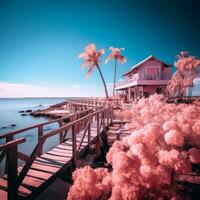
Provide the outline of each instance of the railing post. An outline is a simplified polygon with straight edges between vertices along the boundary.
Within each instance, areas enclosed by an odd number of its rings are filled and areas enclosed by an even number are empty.
[[[103,130],[105,130],[105,109],[102,114],[103,120]]]
[[[8,200],[12,200],[17,199],[17,193],[18,189],[17,184],[18,186],[17,179],[17,145],[16,145],[11,148],[7,150],[7,162],[8,184]]]
[[[109,126],[109,107],[106,111],[106,115],[107,127]]]
[[[8,161],[9,163],[8,158],[6,155],[5,169],[4,173],[6,174],[8,173],[7,169],[8,171]],[[14,139],[13,135],[8,135],[6,138],[6,143],[7,143],[13,140]]]
[[[59,136],[59,140],[60,144],[64,142],[64,132],[60,132]],[[59,127],[62,127],[64,123],[63,120],[60,120],[59,123]]]
[[[110,117],[110,123],[112,123],[112,107],[111,107],[109,112],[110,114],[109,113]]]
[[[38,145],[40,143],[40,139],[43,135],[43,126],[41,125],[39,126],[38,127]],[[42,155],[43,153],[43,144],[42,144],[39,149],[38,152],[38,156]]]
[[[93,118],[89,118],[88,131],[88,146],[90,149],[90,145],[91,135],[91,119]]]
[[[100,130],[99,127],[100,129],[99,125],[100,127],[99,120],[100,122],[99,117],[99,113],[97,113],[97,133],[98,137],[100,134]]]
[[[73,125],[72,128],[72,147],[73,153],[72,151],[73,155],[73,160],[72,158],[73,162],[73,166],[76,167],[77,161],[77,150],[76,135],[76,125]]]

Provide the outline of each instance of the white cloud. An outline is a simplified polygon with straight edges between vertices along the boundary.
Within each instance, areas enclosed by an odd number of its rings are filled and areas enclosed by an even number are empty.
[[[22,91],[31,90],[29,89],[34,90],[40,89],[39,88],[39,87],[35,85],[23,84],[10,83],[4,82],[0,82],[0,91],[5,91],[9,90]]]
[[[82,86],[79,85],[72,85],[72,88],[78,89]]]
[[[84,88],[79,85],[74,85],[70,87],[49,87],[36,85],[16,83],[2,82],[0,82],[0,98],[6,98],[4,97],[10,98],[17,97],[15,98],[26,97],[68,97],[72,96],[77,97],[98,96],[104,95],[103,94],[103,88],[98,88],[98,89],[91,86],[92,87],[86,87]]]

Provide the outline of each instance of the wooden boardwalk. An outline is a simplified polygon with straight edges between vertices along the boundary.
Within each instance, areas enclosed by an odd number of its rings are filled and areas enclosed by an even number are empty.
[[[121,99],[117,99],[107,100],[96,98],[76,99],[72,98],[63,102],[50,106],[49,108],[36,111],[32,112],[31,115],[36,116],[45,116],[53,118],[56,118],[61,117],[67,114],[68,113],[72,113],[89,109],[93,109],[93,108],[97,109],[98,108],[102,108],[110,106],[117,107],[121,107],[122,101]]]
[[[0,161],[2,161],[4,156],[6,157],[6,164],[7,172],[0,180],[0,200],[9,199],[34,199],[43,191],[58,177],[66,171],[70,167],[76,167],[77,159],[84,153],[86,149],[98,139],[102,131],[105,131],[112,121],[112,114],[113,110],[111,106],[97,111],[86,110],[76,114],[75,120],[64,124],[66,117],[53,121],[59,123],[60,127],[45,134],[43,132],[44,123],[37,125],[38,131],[38,142],[30,156],[28,156],[24,153],[17,151],[17,146],[27,140],[24,138],[14,140],[14,135],[19,134],[31,128],[31,127],[0,136],[0,139],[6,138],[7,143],[0,145],[0,149],[1,153],[0,157]],[[42,151],[44,143],[48,142],[49,138],[54,136],[59,134],[59,144],[45,153]],[[24,164],[20,166],[17,166],[17,159],[24,160]]]

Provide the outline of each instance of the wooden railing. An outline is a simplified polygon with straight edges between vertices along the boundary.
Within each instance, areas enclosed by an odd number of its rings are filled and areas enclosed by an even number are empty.
[[[6,155],[7,161],[7,172],[8,170],[7,177],[7,192],[8,200],[12,200],[17,199],[18,184],[17,175],[17,164],[18,166],[17,157],[17,146],[22,143],[26,141],[26,139],[25,138],[21,138],[19,139],[13,140],[2,145],[0,145],[0,149],[1,153],[0,157],[2,157],[2,155]]]
[[[54,105],[53,105],[46,109],[40,110],[39,113],[47,111],[47,112],[52,109],[52,110],[57,109],[65,109],[71,111],[69,112],[73,112],[82,111],[88,109],[93,109],[97,110],[106,107],[111,106],[115,107],[116,106],[121,106],[122,104],[122,99],[120,98],[110,98],[106,100],[107,99],[99,98],[79,98],[81,99],[75,98],[70,98],[65,101]],[[36,112],[37,114],[37,111]]]
[[[88,147],[91,143],[91,132],[93,131],[92,126],[96,126],[95,130],[96,136],[100,136],[100,132],[106,128],[112,122],[113,112],[113,107],[108,107],[101,109],[91,113],[91,110],[87,110],[88,114],[77,119],[66,124],[63,123],[63,120],[67,118],[67,116],[57,120],[52,121],[61,123],[60,127],[45,134],[43,134],[43,125],[48,124],[46,123],[40,124],[13,132],[0,136],[0,138],[6,138],[7,144],[3,145],[4,147],[1,146],[0,150],[3,150],[0,156],[2,161],[4,156],[6,155],[6,159],[8,164],[6,165],[7,169],[7,173],[11,173],[10,177],[15,176],[16,179],[16,160],[21,159],[25,161],[25,163],[16,180],[13,184],[15,184],[15,189],[17,190],[23,181],[35,159],[41,155],[42,153],[43,146],[47,140],[49,138],[56,135],[60,135],[60,143],[63,143],[70,138],[66,139],[66,135],[71,132],[72,148],[72,162],[75,167],[77,163],[77,158],[81,151],[81,145],[86,137]],[[9,154],[5,154],[4,150],[8,143],[11,147],[14,140],[13,139],[14,135],[18,134],[24,131],[32,129],[33,128],[38,128],[38,140],[37,144],[32,152],[30,156],[25,155],[25,154],[17,152],[15,146],[14,154],[11,158],[15,160],[14,166],[9,168],[10,164],[10,159]],[[16,144],[26,141],[23,139],[17,140]],[[77,140],[77,136],[81,131],[81,137],[79,134],[79,140]],[[12,181],[8,178],[8,182]],[[85,110],[82,114],[86,112]],[[12,185],[12,183],[8,184]]]
[[[121,103],[122,103],[120,98],[111,98],[107,100],[99,98],[87,98],[85,99],[75,99],[67,100],[66,103],[68,102],[78,106],[82,106],[81,105],[85,106],[89,108],[100,108],[112,106],[121,105]]]
[[[144,75],[144,77],[142,78],[140,78],[136,76],[137,77],[126,78],[120,82],[118,82],[116,83],[116,87],[117,87],[128,84],[129,83],[134,83],[134,85],[140,85],[139,83],[144,81],[144,82],[148,80],[156,81],[160,81],[169,80],[171,79],[171,74],[169,73],[163,73],[162,75],[157,77],[158,76],[154,74],[152,75]]]
[[[60,128],[55,130],[51,131],[43,136],[41,138],[41,144],[45,144],[43,143],[50,137],[61,134],[64,132],[66,133],[69,132],[70,129],[72,134],[73,148],[73,162],[75,166],[76,164],[77,158],[77,154],[78,154],[83,141],[87,133],[88,139],[87,137],[88,145],[90,145],[91,131],[91,124],[95,123],[96,125],[96,133],[98,137],[100,136],[100,132],[106,128],[112,121],[113,113],[113,107],[107,107],[89,114],[88,115],[83,117]],[[83,134],[80,142],[77,149],[77,144],[76,135],[81,132],[82,130],[83,132]]]
[[[14,131],[4,134],[0,135],[0,139],[5,139],[7,143],[14,140],[14,136],[16,136],[20,137],[20,134],[25,133],[23,132],[31,130],[33,129],[37,129],[36,135],[37,133],[38,137],[38,144],[40,140],[44,133],[44,126],[46,125],[50,125],[56,123],[60,124],[59,125],[59,127],[61,127],[65,125],[82,117],[89,114],[90,113],[94,111],[92,109],[88,109],[77,113],[54,120],[38,124],[28,127]],[[29,158],[27,155],[21,152],[18,152],[18,158],[21,160],[26,162]],[[61,143],[63,142],[65,137],[66,137],[66,133],[62,134],[60,134],[59,141]],[[0,162],[2,161],[5,156],[5,154],[2,154],[0,157]],[[43,152],[43,150],[42,146],[39,150],[39,154],[40,156]],[[6,163],[8,162],[6,158]],[[6,170],[5,173],[7,172]]]

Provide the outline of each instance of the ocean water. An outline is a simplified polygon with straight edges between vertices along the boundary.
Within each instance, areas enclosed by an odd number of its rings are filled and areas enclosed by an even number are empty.
[[[23,117],[19,111],[33,110],[33,111],[46,108],[54,104],[62,102],[66,100],[66,98],[11,98],[0,98],[0,135],[3,134],[33,125],[48,121],[50,119],[43,117],[35,117],[28,115]],[[37,129],[33,129],[16,135],[15,138],[19,138],[24,137],[26,138],[26,142],[22,144],[18,145],[18,151],[27,154],[25,155],[30,155],[35,147],[37,143],[38,139]],[[43,148],[44,152],[45,152],[53,147],[58,144],[59,139],[58,136],[53,136],[46,141]],[[44,126],[44,134],[52,130],[53,129],[58,128],[58,122],[53,124]],[[0,175],[3,174],[5,162],[0,162]],[[0,144],[4,143],[6,140],[0,140]],[[19,164],[23,163],[19,160]],[[11,126],[14,124],[16,126]]]
[[[64,101],[67,98],[0,98],[0,134],[15,130],[29,126],[35,124],[41,123],[47,121],[48,121],[48,119],[43,117],[34,117],[27,115],[29,116],[21,116],[21,112],[20,114],[19,111],[33,110],[34,111],[39,109],[43,109],[51,105]],[[17,126],[12,126],[10,125],[14,124]]]

